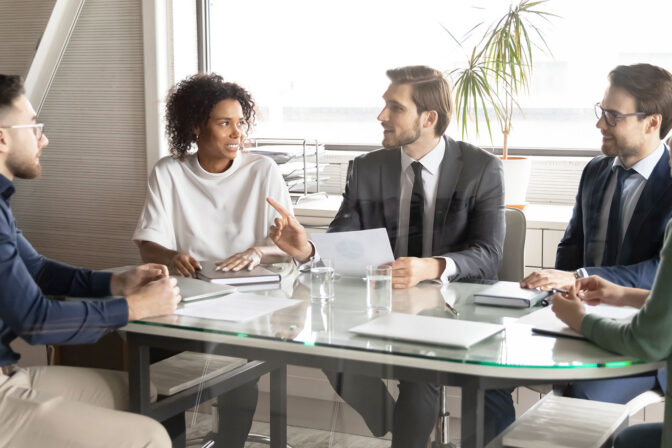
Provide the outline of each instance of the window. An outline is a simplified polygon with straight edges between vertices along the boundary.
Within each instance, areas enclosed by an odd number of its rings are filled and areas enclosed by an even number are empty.
[[[383,105],[381,97],[388,83],[386,69],[403,65],[424,64],[445,71],[463,64],[473,42],[461,49],[442,27],[449,28],[457,37],[482,20],[490,21],[505,11],[508,1],[374,0],[344,0],[337,2],[250,0],[243,2],[211,1],[211,69],[248,88],[259,104],[260,114],[254,135],[266,137],[306,137],[333,144],[380,144],[381,136],[377,115]],[[601,138],[594,125],[593,105],[602,98],[610,69],[619,64],[647,62],[672,70],[672,49],[669,45],[669,22],[672,18],[672,3],[655,0],[640,0],[635,7],[629,2],[617,0],[607,1],[551,0],[546,7],[559,16],[550,23],[542,24],[552,55],[537,53],[531,91],[519,100],[525,114],[515,119],[509,145],[518,148],[598,149]],[[487,134],[479,136],[469,135],[464,139],[486,146],[492,145]],[[448,131],[451,136],[461,138],[453,121]],[[495,126],[493,136],[495,146],[502,144]]]

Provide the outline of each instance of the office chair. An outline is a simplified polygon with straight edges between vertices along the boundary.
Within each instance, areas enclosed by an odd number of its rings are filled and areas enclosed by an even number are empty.
[[[498,274],[498,280],[519,282],[524,277],[524,250],[526,230],[526,219],[524,213],[518,209],[507,207],[505,213],[506,230],[503,251],[503,259]],[[450,443],[449,432],[449,414],[447,407],[446,394],[447,390],[445,386],[441,388],[439,414],[435,432],[436,436],[432,444],[432,448],[454,448],[454,445]]]

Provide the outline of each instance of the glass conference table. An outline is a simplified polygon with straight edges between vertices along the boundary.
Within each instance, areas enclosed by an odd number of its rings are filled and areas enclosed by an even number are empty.
[[[473,304],[473,294],[487,285],[458,282],[443,286],[432,282],[425,282],[411,289],[393,291],[392,311],[503,324],[505,330],[467,349],[382,339],[355,335],[348,330],[370,319],[366,309],[366,282],[360,278],[340,278],[335,281],[335,299],[329,304],[310,302],[309,275],[298,273],[293,266],[284,266],[283,278],[279,290],[251,291],[260,294],[298,299],[300,303],[254,320],[238,323],[173,315],[131,322],[125,327],[129,348],[131,410],[162,420],[175,413],[169,409],[177,407],[184,410],[194,405],[192,397],[168,397],[173,400],[163,407],[149,400],[149,347],[175,350],[185,350],[234,356],[263,362],[252,362],[224,376],[227,382],[210,381],[200,387],[200,399],[205,400],[267,372],[271,372],[271,442],[274,447],[286,447],[286,365],[296,365],[389,378],[428,382],[462,387],[461,447],[483,447],[484,390],[488,389],[632,375],[656,369],[663,364],[645,362],[606,351],[585,340],[551,337],[533,334],[529,326],[515,323],[516,319],[531,310],[482,306]],[[445,306],[446,300],[458,310],[460,317],[455,317]]]

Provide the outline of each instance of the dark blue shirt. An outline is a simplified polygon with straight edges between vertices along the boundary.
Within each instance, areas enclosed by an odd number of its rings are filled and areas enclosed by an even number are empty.
[[[73,301],[60,301],[49,299],[45,295],[65,295],[73,297],[101,297],[110,295],[111,274],[80,269],[52,261],[39,254],[17,228],[9,203],[10,197],[16,192],[12,182],[0,174],[0,366],[15,363],[20,357],[8,345],[19,336],[31,344],[78,344],[95,342],[107,332],[126,324],[128,320],[128,307],[125,299]]]

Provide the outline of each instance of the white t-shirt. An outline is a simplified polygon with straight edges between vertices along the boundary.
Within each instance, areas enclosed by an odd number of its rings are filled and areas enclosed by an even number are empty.
[[[237,155],[229,169],[222,173],[209,173],[201,167],[195,154],[187,155],[183,161],[168,157],[162,158],[155,166],[149,178],[146,201],[133,237],[133,241],[151,241],[169,249],[189,254],[198,260],[219,260],[252,247],[273,244],[268,236],[269,228],[278,214],[266,201],[267,196],[273,198],[289,211],[292,211],[291,199],[278,167],[271,159],[263,156],[242,152]]]

